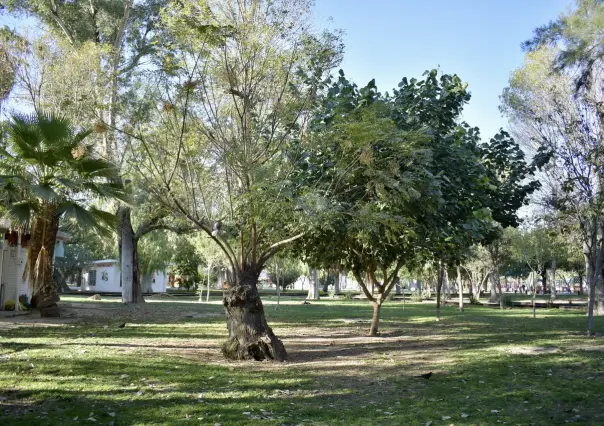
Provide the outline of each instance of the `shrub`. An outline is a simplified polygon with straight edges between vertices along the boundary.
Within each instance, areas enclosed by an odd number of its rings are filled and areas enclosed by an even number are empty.
[[[4,310],[9,311],[14,311],[15,309],[15,302],[11,300],[7,300],[9,301],[6,301],[4,306]]]
[[[506,307],[513,307],[513,299],[511,295],[507,294],[503,295],[503,305]]]
[[[417,291],[416,291],[412,293],[411,298],[410,297],[411,302],[418,303],[422,302],[423,299],[422,296],[421,292]]]
[[[28,300],[29,300],[27,295],[25,294],[23,294],[19,296],[19,301],[22,305],[27,306],[29,305]]]

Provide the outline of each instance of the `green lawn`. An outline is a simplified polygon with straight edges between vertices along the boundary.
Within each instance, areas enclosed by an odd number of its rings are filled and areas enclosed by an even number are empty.
[[[433,321],[434,305],[393,302],[383,307],[382,338],[366,338],[371,312],[369,303],[361,301],[323,301],[301,306],[300,300],[286,300],[277,311],[273,299],[265,301],[267,316],[276,333],[282,337],[292,359],[286,363],[225,362],[219,353],[219,345],[226,332],[220,302],[199,305],[191,298],[169,298],[151,301],[141,308],[121,306],[116,299],[95,302],[73,296],[63,298],[65,316],[58,322],[25,317],[0,319],[0,425],[138,424],[275,425],[417,425],[566,424],[604,424],[604,339],[600,336],[588,339],[583,334],[587,320],[581,311],[539,310],[535,320],[527,309],[505,310],[470,306],[462,315],[453,307],[443,307],[443,321]],[[415,377],[431,370],[434,374],[429,381]],[[604,330],[604,318],[596,318],[596,330]],[[128,322],[124,330],[116,327],[123,321]]]

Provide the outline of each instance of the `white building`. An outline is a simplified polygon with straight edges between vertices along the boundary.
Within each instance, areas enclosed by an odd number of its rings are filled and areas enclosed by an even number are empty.
[[[0,220],[0,309],[4,309],[5,303],[10,300],[16,302],[20,295],[26,295],[29,301],[31,298],[31,289],[27,279],[22,279],[27,257],[27,248],[30,237],[29,234],[20,234],[16,231],[12,231],[10,222],[5,220]],[[54,255],[56,257],[64,257],[64,243],[69,239],[68,235],[58,231]]]
[[[106,259],[92,262],[92,266],[82,273],[82,291],[87,291],[101,293],[116,292],[120,293],[122,290],[120,275],[119,262],[114,259]],[[165,271],[157,271],[150,274],[144,275],[141,280],[142,291],[145,293],[151,292],[156,293],[165,293],[168,281],[168,276]]]

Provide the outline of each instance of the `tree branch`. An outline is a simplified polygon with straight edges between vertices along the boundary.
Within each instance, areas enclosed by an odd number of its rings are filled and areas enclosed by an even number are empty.
[[[291,237],[283,240],[272,245],[260,256],[259,260],[258,265],[261,266],[284,246],[304,236],[306,232],[303,232]]]

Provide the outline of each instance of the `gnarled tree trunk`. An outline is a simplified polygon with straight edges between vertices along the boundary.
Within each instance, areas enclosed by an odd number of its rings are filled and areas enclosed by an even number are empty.
[[[56,239],[59,227],[59,216],[55,214],[53,206],[50,206],[45,209],[45,217],[41,217],[36,220],[34,224],[29,250],[28,259],[29,277],[32,278],[40,252],[43,246],[46,250],[46,260],[41,271],[43,275],[42,280],[39,286],[33,288],[32,301],[32,305],[39,309],[42,317],[56,317],[60,316],[60,311],[57,303],[60,299],[58,293],[58,289],[53,279],[53,262]]]
[[[232,283],[227,290],[223,303],[227,317],[228,339],[222,346],[223,353],[227,358],[237,360],[267,360],[284,361],[288,358],[283,343],[275,335],[267,323],[264,312],[263,305],[258,294],[257,285],[259,272],[248,267],[241,271],[236,283]]]

